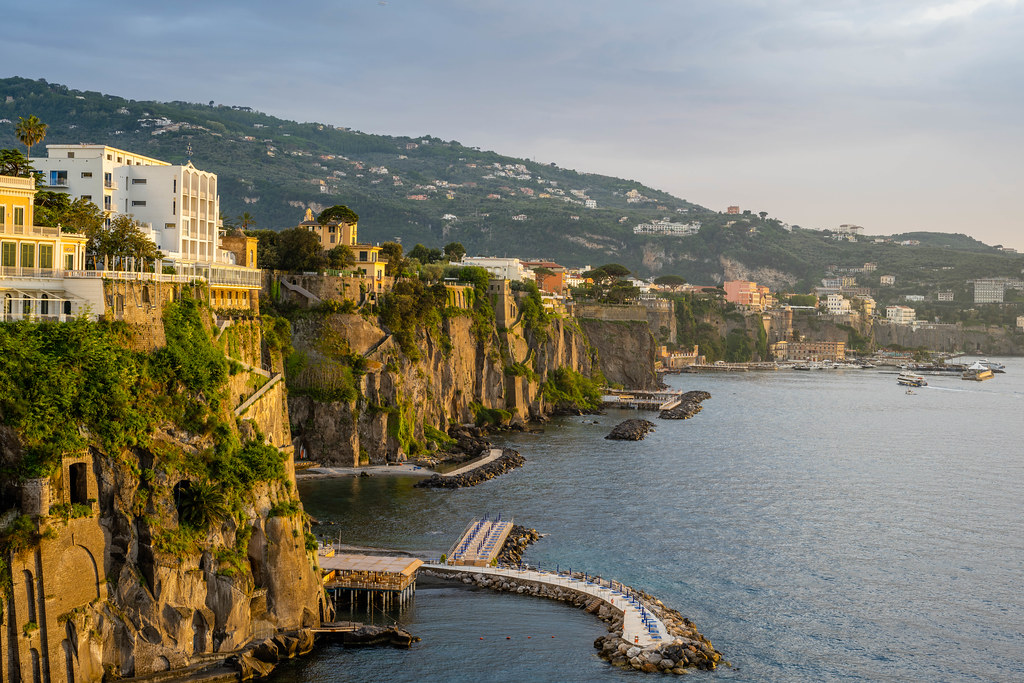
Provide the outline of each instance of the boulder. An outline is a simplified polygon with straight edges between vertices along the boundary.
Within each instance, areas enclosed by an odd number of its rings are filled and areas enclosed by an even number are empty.
[[[635,441],[642,440],[649,432],[654,430],[655,426],[652,422],[644,419],[628,419],[615,426],[612,430],[605,438],[611,440],[628,440]]]

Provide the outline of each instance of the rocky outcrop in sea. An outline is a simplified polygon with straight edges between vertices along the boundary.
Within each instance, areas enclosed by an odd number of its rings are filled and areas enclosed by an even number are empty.
[[[648,433],[655,429],[655,424],[645,419],[628,419],[615,426],[612,430],[605,438],[611,440],[623,440],[636,441],[644,439]]]

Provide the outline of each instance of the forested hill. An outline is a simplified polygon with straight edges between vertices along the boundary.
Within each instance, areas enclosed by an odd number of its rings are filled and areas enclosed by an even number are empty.
[[[956,272],[938,272],[958,281],[968,276],[1019,274],[1022,261],[962,236],[914,237],[923,243],[913,250],[887,245],[839,243],[816,231],[783,231],[780,221],[753,213],[727,216],[630,180],[586,173],[505,156],[437,138],[372,135],[324,124],[287,121],[244,108],[215,104],[141,102],[17,77],[0,80],[0,147],[21,147],[13,131],[19,117],[37,116],[49,126],[44,144],[89,142],[110,145],[176,163],[192,158],[194,165],[219,175],[222,212],[229,217],[249,212],[259,228],[281,229],[299,223],[307,206],[315,210],[343,202],[360,214],[360,238],[377,242],[400,238],[407,248],[418,242],[433,246],[460,240],[470,253],[549,258],[569,266],[619,262],[641,274],[679,274],[693,282],[718,282],[727,277],[756,277],[771,284],[813,284],[829,265],[861,266],[866,261],[878,262],[880,268],[919,268],[952,263]],[[703,224],[699,234],[685,237],[633,234],[634,226],[654,220]],[[586,199],[596,201],[596,208],[586,208]]]

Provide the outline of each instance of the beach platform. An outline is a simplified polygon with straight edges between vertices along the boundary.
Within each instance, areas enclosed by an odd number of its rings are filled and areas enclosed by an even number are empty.
[[[350,609],[363,601],[369,609],[377,602],[381,608],[387,609],[393,606],[404,607],[415,593],[416,571],[424,563],[418,558],[340,553],[327,557],[320,555],[320,563],[324,578],[324,589],[334,599],[336,610],[339,602],[347,600]]]
[[[513,519],[505,519],[499,514],[493,519],[488,516],[474,519],[466,528],[456,543],[452,546],[447,555],[447,564],[454,566],[462,566],[485,567],[495,561],[512,529]]]

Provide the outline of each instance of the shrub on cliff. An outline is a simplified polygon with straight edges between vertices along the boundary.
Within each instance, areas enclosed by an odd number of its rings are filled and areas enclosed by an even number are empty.
[[[597,411],[602,405],[602,393],[597,382],[567,367],[552,369],[547,376],[541,388],[543,399],[557,408],[556,410],[576,409],[586,411]]]

